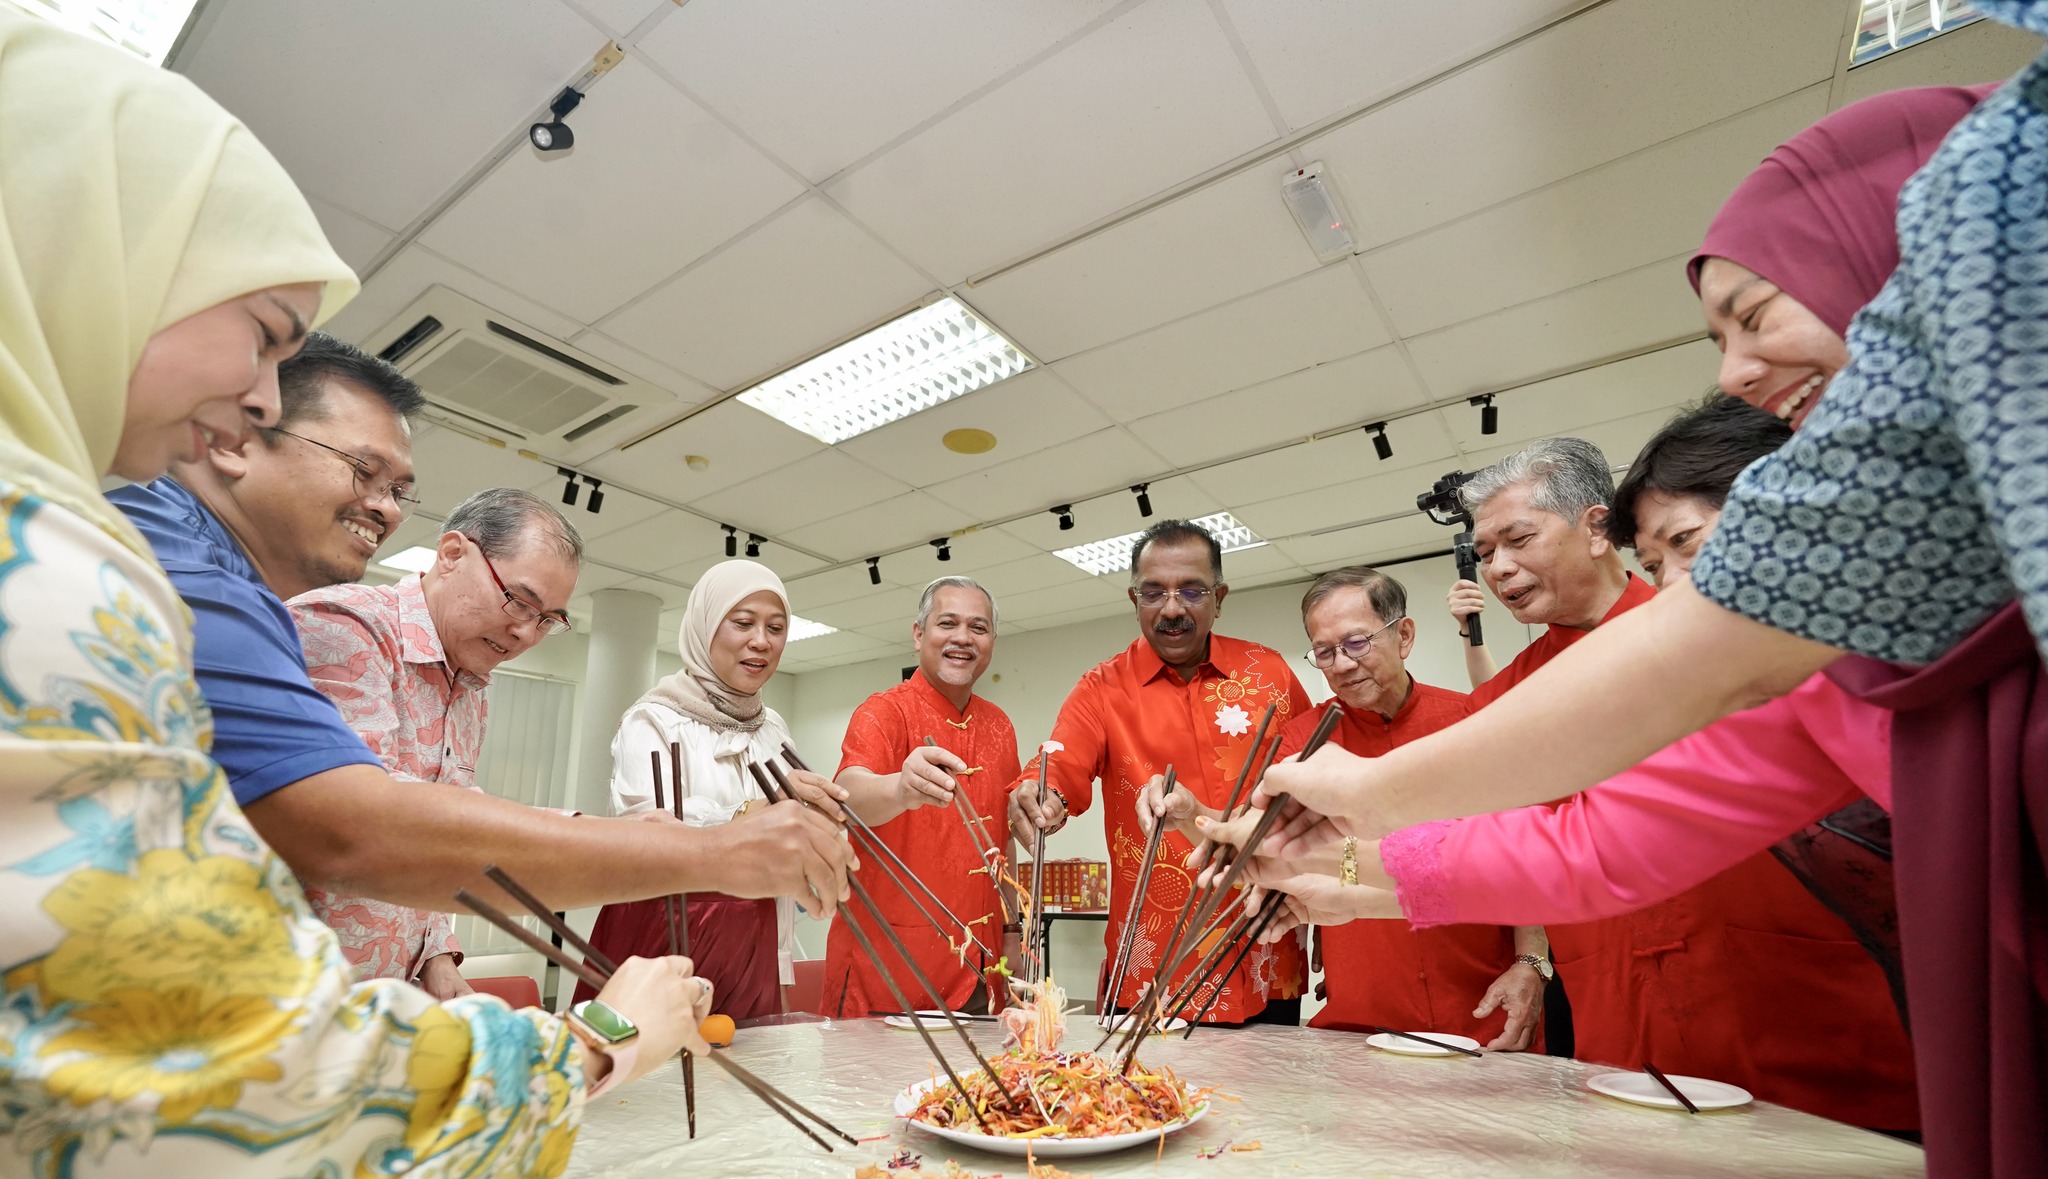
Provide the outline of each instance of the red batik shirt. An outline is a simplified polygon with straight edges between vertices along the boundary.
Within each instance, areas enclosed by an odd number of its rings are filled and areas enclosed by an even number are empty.
[[[917,671],[902,683],[869,697],[851,717],[843,742],[839,774],[856,767],[878,775],[897,774],[908,754],[931,737],[969,766],[956,780],[984,821],[985,841],[1001,849],[1006,837],[1006,788],[1019,774],[1017,737],[1004,711],[977,695],[958,710]],[[955,807],[923,806],[875,827],[875,833],[991,953],[1002,954],[1004,922],[995,888]],[[966,1003],[980,982],[982,968],[995,964],[970,943],[964,957],[947,943],[967,940],[921,891],[917,898],[949,929],[943,939],[875,857],[864,853],[857,878],[926,974],[956,1010]],[[877,969],[844,926],[851,909],[843,905],[829,932],[821,1010],[830,1016],[849,1018],[899,1009]],[[913,1008],[929,1007],[929,998],[862,911],[861,928],[872,939]]]
[[[1143,638],[1085,674],[1061,707],[1051,738],[1058,746],[1049,759],[1048,784],[1063,794],[1073,815],[1085,813],[1093,802],[1095,780],[1102,781],[1106,841],[1111,861],[1111,908],[1105,931],[1105,972],[1117,953],[1147,841],[1136,819],[1136,799],[1148,781],[1172,765],[1179,784],[1212,810],[1225,806],[1242,766],[1251,758],[1253,735],[1268,704],[1278,707],[1268,742],[1284,723],[1308,709],[1307,697],[1280,652],[1254,643],[1212,634],[1208,659],[1185,684]],[[1162,841],[1123,985],[1113,1002],[1127,1007],[1154,973],[1193,879],[1183,864],[1193,845],[1171,830]],[[1253,950],[1230,976],[1208,1018],[1212,1022],[1241,1022],[1259,1014],[1269,1000],[1299,997],[1307,971],[1298,940],[1291,938]],[[1018,787],[1035,788],[1038,757],[1025,766]],[[1204,946],[1189,954],[1173,982],[1177,986],[1200,958]],[[1207,988],[1195,997],[1195,1010],[1209,1000]]]

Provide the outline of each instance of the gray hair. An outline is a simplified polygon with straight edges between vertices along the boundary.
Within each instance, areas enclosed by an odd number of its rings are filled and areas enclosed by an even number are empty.
[[[1612,506],[1616,490],[1608,460],[1597,446],[1580,438],[1564,437],[1541,440],[1478,472],[1458,490],[1466,511],[1476,514],[1493,498],[1513,487],[1529,484],[1531,505],[1576,524],[1587,508]]]
[[[991,634],[998,629],[999,617],[993,594],[972,577],[961,575],[950,575],[934,579],[923,590],[920,599],[916,621],[920,628],[926,626],[938,591],[948,587],[956,587],[980,592],[989,602]]]
[[[475,541],[487,557],[501,560],[517,552],[529,537],[543,544],[572,564],[580,566],[584,554],[583,540],[564,515],[544,500],[522,489],[501,487],[480,491],[459,504],[445,520],[443,532],[461,532]]]
[[[1301,608],[1304,623],[1314,607],[1340,589],[1356,588],[1365,590],[1372,609],[1382,623],[1389,623],[1406,616],[1407,593],[1404,586],[1392,577],[1367,565],[1353,565],[1326,572],[1317,577],[1303,596]]]

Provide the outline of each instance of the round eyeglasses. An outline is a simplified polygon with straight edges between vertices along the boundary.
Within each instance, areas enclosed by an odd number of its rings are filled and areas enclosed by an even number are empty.
[[[1328,668],[1334,666],[1339,652],[1355,663],[1362,663],[1372,649],[1374,639],[1381,633],[1401,621],[1403,616],[1395,618],[1369,634],[1354,635],[1333,646],[1323,645],[1313,646],[1304,657],[1317,668]]]

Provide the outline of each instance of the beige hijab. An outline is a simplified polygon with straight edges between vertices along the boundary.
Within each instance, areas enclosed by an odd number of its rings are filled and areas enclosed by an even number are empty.
[[[354,295],[358,281],[328,244],[311,210],[284,171],[247,129],[188,80],[0,5],[0,463],[17,484],[81,514],[146,557],[149,548],[98,490],[120,441],[130,377],[150,336],[198,312],[271,286],[324,281],[322,320]]]
[[[663,678],[640,701],[661,703],[718,731],[754,732],[764,723],[764,708],[758,694],[741,694],[723,683],[713,671],[710,656],[710,642],[728,613],[743,600],[764,590],[775,593],[787,614],[790,610],[787,593],[777,574],[765,566],[750,560],[728,560],[713,567],[693,586],[679,631],[678,644],[683,666],[677,674]]]

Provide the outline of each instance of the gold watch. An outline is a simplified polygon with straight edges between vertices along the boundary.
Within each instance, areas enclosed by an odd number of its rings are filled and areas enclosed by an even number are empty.
[[[1356,855],[1358,841],[1356,837],[1345,837],[1342,842],[1342,849],[1340,863],[1340,882],[1346,886],[1358,884],[1357,863]]]

